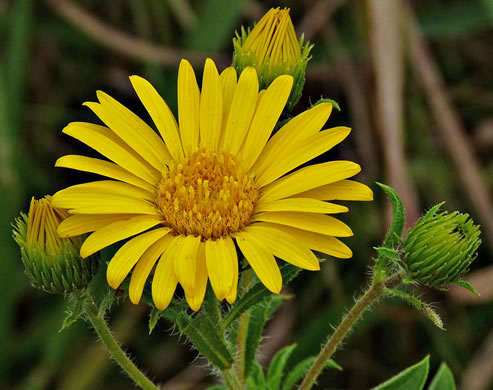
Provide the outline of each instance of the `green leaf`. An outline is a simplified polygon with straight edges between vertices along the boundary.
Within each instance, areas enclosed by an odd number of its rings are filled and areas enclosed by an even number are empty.
[[[148,323],[149,329],[149,335],[150,335],[157,324],[158,321],[161,317],[162,312],[156,308],[154,307],[152,307],[149,317],[149,325]]]
[[[83,300],[78,297],[75,297],[71,303],[69,309],[61,327],[59,331],[60,332],[61,332],[67,328],[75,323],[84,313],[84,311]]]
[[[222,314],[220,308],[220,303],[217,299],[209,283],[206,290],[205,298],[202,305],[201,311],[205,311],[211,320],[212,322],[216,323],[216,326],[222,326]]]
[[[372,390],[419,390],[423,389],[425,383],[429,372],[429,356],[426,356],[421,362],[409,367],[390,379],[376,387]]]
[[[101,301],[101,302],[98,309],[98,315],[102,316],[103,315],[109,310],[111,306],[116,300],[117,299],[115,290],[109,288],[108,287],[105,295]]]
[[[245,340],[244,363],[244,369],[245,377],[248,377],[253,366],[258,348],[262,339],[263,330],[266,322],[269,318],[268,314],[272,299],[269,299],[269,301],[258,305],[252,308],[248,318],[248,327]]]
[[[381,187],[391,202],[393,213],[393,218],[392,223],[386,235],[381,247],[375,248],[379,253],[372,271],[373,275],[373,283],[379,283],[385,279],[394,271],[395,263],[400,261],[397,252],[387,251],[380,248],[386,248],[394,251],[402,242],[401,238],[405,223],[405,214],[402,202],[396,191],[392,188],[379,182],[375,183]]]
[[[276,354],[273,358],[268,369],[267,376],[267,388],[271,390],[276,390],[280,389],[281,382],[284,372],[285,366],[291,354],[296,347],[296,343],[283,348],[279,351]]]
[[[226,330],[232,322],[239,318],[240,315],[255,305],[259,304],[272,295],[270,291],[266,289],[264,285],[260,282],[258,282],[251,288],[233,305],[231,310],[228,314],[223,323],[223,330]],[[280,267],[280,268],[284,284],[288,283],[292,280],[299,274],[300,268],[287,264]]]
[[[383,243],[383,246],[389,248],[396,248],[399,243],[397,237],[401,237],[404,229],[405,221],[405,213],[402,201],[398,194],[394,189],[389,186],[377,182],[376,184],[382,188],[389,199],[391,203],[393,212],[393,220],[391,226],[388,231]]]
[[[247,381],[247,389],[265,389],[266,387],[264,372],[257,361],[254,361],[251,372],[250,376],[248,376]]]
[[[297,382],[302,378],[303,378],[314,363],[316,359],[316,356],[311,356],[299,362],[293,369],[291,369],[284,382],[282,386],[282,390],[289,390],[294,389]],[[329,368],[333,368],[341,371],[344,369],[331,359],[329,359],[324,365]]]
[[[454,284],[461,287],[465,288],[473,293],[478,296],[480,296],[480,293],[468,282],[464,280],[460,280],[453,283]]]
[[[169,318],[176,317],[176,322],[179,328],[180,332],[187,336],[195,348],[214,365],[221,370],[229,369],[233,362],[233,358],[227,347],[224,339],[217,324],[213,323],[209,317],[203,312],[192,318],[184,312],[166,313],[169,309],[163,311],[163,315]]]
[[[404,230],[404,224],[406,220],[406,215],[404,211],[404,207],[401,199],[398,193],[393,188],[381,183],[376,183],[383,190],[389,199],[392,206],[392,224],[383,242],[383,246],[387,248],[393,248],[397,247],[398,243],[396,237],[402,237],[402,233]]]
[[[207,390],[227,390],[227,387],[222,385],[215,385],[217,386],[208,387]]]
[[[453,375],[446,363],[442,363],[439,369],[433,379],[427,390],[455,390],[456,387]]]

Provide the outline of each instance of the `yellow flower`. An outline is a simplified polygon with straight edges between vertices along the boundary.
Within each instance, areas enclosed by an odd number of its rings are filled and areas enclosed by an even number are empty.
[[[85,260],[80,257],[79,253],[82,243],[82,239],[78,237],[68,238],[60,238],[57,234],[57,228],[62,221],[69,217],[69,213],[63,209],[53,207],[51,195],[39,200],[32,198],[29,211],[27,216],[23,213],[15,222],[13,236],[20,248],[25,269],[34,286],[47,292],[64,294],[87,287],[97,270],[98,259],[95,255]]]
[[[305,80],[305,69],[310,58],[309,54],[313,45],[308,44],[304,45],[304,39],[302,35],[299,41],[289,14],[289,9],[283,9],[275,8],[268,11],[254,27],[251,31],[242,28],[241,34],[237,34],[233,41],[234,46],[233,65],[239,75],[246,66],[252,66],[256,68],[259,79],[260,89],[266,89],[279,75],[288,74],[294,77],[293,89],[287,103],[286,111],[290,111],[300,98]]]
[[[326,202],[330,200],[371,200],[373,194],[367,186],[346,179],[360,172],[359,165],[346,161],[326,162],[291,171],[342,141],[349,134],[350,128],[341,127],[320,131],[331,113],[332,104],[322,103],[295,117],[270,137],[289,96],[293,81],[290,75],[279,76],[265,91],[260,91],[256,72],[253,67],[245,68],[238,80],[234,68],[230,67],[219,74],[213,61],[206,59],[201,91],[189,61],[182,60],[178,74],[178,124],[167,105],[150,83],[138,76],[131,76],[131,83],[160,133],[161,137],[141,119],[105,93],[97,92],[99,103],[85,103],[108,127],[85,123],[71,123],[62,131],[94,149],[112,161],[73,155],[61,157],[55,165],[103,175],[112,179],[76,185],[54,194],[53,203],[75,214],[59,225],[58,233],[64,237],[93,232],[81,247],[81,256],[86,257],[114,243],[134,236],[121,247],[109,263],[106,276],[110,287],[117,288],[131,272],[129,295],[133,303],[139,302],[147,279],[156,264],[152,281],[152,297],[157,308],[163,310],[169,305],[176,287],[180,283],[191,308],[197,312],[203,302],[208,279],[218,300],[236,301],[239,264],[235,242],[259,278],[270,291],[279,293],[282,286],[281,274],[274,256],[304,269],[319,270],[319,262],[311,249],[344,259],[351,256],[350,249],[334,237],[352,236],[352,229],[328,214],[346,212],[346,207]]]

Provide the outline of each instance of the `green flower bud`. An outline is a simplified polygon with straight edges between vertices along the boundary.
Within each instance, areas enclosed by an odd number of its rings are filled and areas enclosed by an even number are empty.
[[[237,32],[233,42],[234,47],[233,64],[239,76],[246,66],[254,66],[257,71],[260,89],[266,89],[274,79],[281,75],[286,74],[293,76],[294,80],[293,87],[286,108],[287,112],[291,111],[300,98],[305,80],[305,74],[306,66],[311,57],[309,55],[313,45],[304,43],[303,34],[298,41],[289,13],[289,9],[283,9],[275,8],[268,11],[253,28],[246,30],[242,27],[241,34]]]
[[[28,215],[21,213],[20,217],[16,219],[14,226],[13,237],[20,247],[22,260],[26,273],[31,280],[33,286],[49,293],[65,294],[85,288],[89,284],[96,272],[99,260],[99,256],[91,256],[85,260],[81,258],[79,252],[83,241],[83,237],[60,238],[56,232],[58,225],[70,215],[66,210],[51,206],[51,196],[47,196],[39,201],[32,198]]]
[[[476,252],[481,242],[479,226],[474,224],[467,214],[462,214],[458,212],[449,213],[445,212],[438,213],[441,204],[434,207],[410,229],[403,243],[403,265],[407,272],[410,280],[418,281],[432,287],[443,289],[448,285],[454,283],[460,284],[462,278],[469,270],[469,266],[477,256]]]

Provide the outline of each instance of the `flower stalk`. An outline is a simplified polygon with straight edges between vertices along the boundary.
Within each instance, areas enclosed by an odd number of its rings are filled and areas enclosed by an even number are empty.
[[[112,357],[136,384],[145,390],[159,390],[159,387],[156,385],[139,370],[123,350],[115,339],[102,315],[98,314],[98,309],[91,298],[87,298],[84,305],[84,311],[88,319],[105,347]]]
[[[397,273],[380,282],[372,283],[366,292],[359,298],[351,309],[343,319],[317,357],[314,363],[308,372],[299,388],[301,390],[306,390],[311,389],[324,367],[326,362],[331,358],[333,354],[357,321],[362,315],[374,303],[380,298],[386,294],[386,289],[395,287],[401,282],[402,278],[401,273]]]
[[[242,385],[242,384],[237,376],[234,368],[229,368],[231,369],[223,370],[221,373],[223,378],[225,382],[226,387],[230,390],[244,390],[246,386]]]

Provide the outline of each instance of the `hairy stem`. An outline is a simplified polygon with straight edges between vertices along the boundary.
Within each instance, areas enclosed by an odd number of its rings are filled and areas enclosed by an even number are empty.
[[[234,368],[230,368],[230,369],[222,371],[221,373],[223,378],[225,382],[226,387],[230,390],[242,390],[246,387],[243,386],[238,378]]]
[[[356,322],[369,307],[385,294],[386,288],[394,287],[400,283],[401,279],[400,274],[394,274],[382,282],[372,283],[368,289],[355,303],[351,309],[343,319],[317,357],[317,358],[305,377],[298,390],[307,390],[311,388],[324,368],[326,363],[331,357]]]
[[[98,309],[91,298],[87,298],[84,309],[87,317],[107,350],[113,358],[138,386],[145,390],[158,390],[159,388],[139,370],[122,349],[114,338],[103,317],[104,316],[98,314]]]
[[[241,383],[245,383],[245,362],[246,340],[248,329],[250,315],[250,311],[247,311],[240,316],[237,335],[237,358],[235,364],[236,372],[238,379]],[[240,292],[242,295],[246,293],[252,281],[253,277],[251,270],[244,271],[243,277],[241,281],[241,287],[242,287]]]

